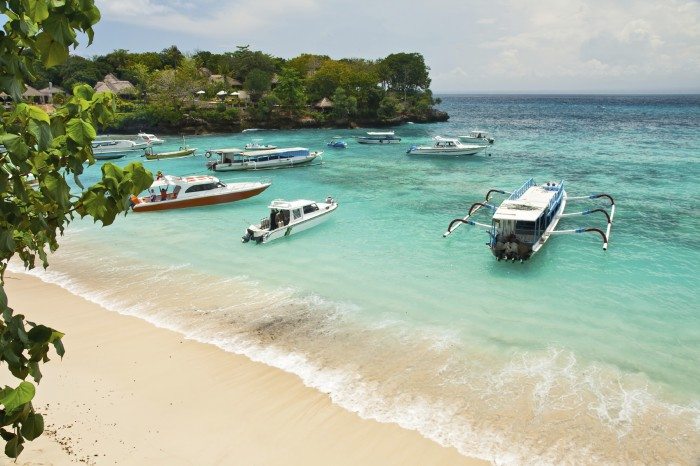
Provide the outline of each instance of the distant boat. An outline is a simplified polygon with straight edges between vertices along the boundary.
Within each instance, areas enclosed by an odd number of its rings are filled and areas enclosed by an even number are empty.
[[[92,143],[92,151],[96,159],[101,160],[123,157],[127,153],[132,151],[141,150],[149,145],[145,142],[139,142],[128,139],[119,139],[108,136],[98,136]],[[115,155],[114,157],[105,156],[110,154]],[[115,156],[117,154],[123,154],[120,156]]]
[[[389,132],[366,132],[367,136],[363,136],[357,137],[357,142],[361,144],[392,144],[399,143],[402,138],[395,136],[395,132],[391,131]]]
[[[259,128],[248,128],[243,130],[242,129],[242,133],[250,132],[263,131],[263,129]]]
[[[266,150],[277,149],[277,146],[266,144],[261,144],[262,139],[255,139],[250,143],[246,144],[244,147],[245,150]]]
[[[486,131],[479,130],[475,130],[470,132],[470,134],[466,136],[459,136],[459,138],[462,142],[471,143],[483,143],[494,144],[494,138]]]
[[[615,202],[609,194],[595,194],[586,196],[568,197],[564,187],[564,181],[549,182],[544,185],[536,185],[533,179],[529,179],[519,188],[512,192],[494,189],[488,191],[483,202],[477,202],[472,205],[464,218],[453,219],[443,237],[449,235],[462,224],[472,225],[486,229],[489,234],[489,240],[487,244],[496,258],[522,262],[537,253],[552,235],[593,232],[599,234],[603,241],[603,250],[607,250],[615,209]],[[599,212],[605,215],[607,222],[606,231],[596,228],[579,228],[567,230],[556,230],[559,220],[564,217],[586,215]],[[568,201],[585,200],[606,198],[610,203],[610,213],[602,208],[592,209],[574,213],[564,213]],[[490,224],[477,222],[470,218],[483,208],[490,210],[493,214]],[[498,207],[489,202],[493,193],[509,195]]]
[[[245,243],[252,240],[258,243],[265,243],[280,238],[292,235],[318,225],[328,219],[329,215],[337,209],[338,205],[331,196],[323,202],[317,202],[303,199],[290,201],[279,199],[273,201],[268,207],[270,211],[269,217],[264,219],[257,225],[250,225],[241,240]]]
[[[142,132],[138,133],[137,138],[150,145],[159,145],[164,144],[165,140],[159,138],[152,134]]]
[[[322,152],[311,151],[307,148],[295,147],[293,148],[282,148],[267,150],[262,150],[248,151],[234,148],[210,150],[205,153],[206,158],[216,157],[216,160],[207,162],[207,168],[214,171],[231,171],[254,170],[284,168],[290,168],[309,164],[322,155]]]
[[[434,138],[436,142],[431,146],[413,146],[405,152],[410,155],[473,155],[484,150],[488,146],[479,144],[473,145],[465,145],[455,138],[445,138],[438,136]]]
[[[347,142],[346,142],[339,136],[334,136],[327,144],[328,147],[337,148],[341,148],[343,149],[347,148]]]
[[[197,148],[191,148],[183,149],[176,151],[154,153],[152,148],[148,147],[145,152],[145,156],[147,160],[153,160],[166,159],[179,158],[188,156],[192,155],[196,152]]]
[[[180,177],[168,175],[160,175],[149,188],[149,196],[139,198],[133,195],[131,199],[133,212],[144,212],[194,207],[233,202],[258,195],[270,186],[270,182],[258,182],[222,183],[218,178],[211,176],[198,176]]]

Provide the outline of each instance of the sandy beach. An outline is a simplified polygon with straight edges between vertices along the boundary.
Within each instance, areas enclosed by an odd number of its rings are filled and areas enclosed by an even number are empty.
[[[56,286],[27,275],[7,273],[6,285],[11,307],[33,320],[49,325],[66,333],[64,340],[67,353],[62,361],[57,357],[42,368],[44,375],[34,404],[46,417],[46,432],[40,439],[28,443],[17,464],[30,465],[68,464],[78,462],[90,464],[209,465],[220,464],[271,465],[352,465],[356,464],[407,465],[471,465],[487,463],[462,456],[453,448],[446,448],[398,426],[363,419],[331,403],[327,395],[303,385],[298,377],[208,345],[187,340],[175,332],[158,328],[139,319],[112,312]]]

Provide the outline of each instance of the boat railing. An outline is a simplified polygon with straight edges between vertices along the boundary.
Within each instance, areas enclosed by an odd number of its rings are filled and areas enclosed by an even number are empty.
[[[557,193],[550,200],[547,206],[547,212],[553,213],[552,212],[552,207],[560,202],[564,192],[564,180],[563,180],[557,185],[556,190],[557,188]]]
[[[516,190],[512,192],[508,199],[509,200],[515,200],[519,198],[531,187],[535,185],[534,179],[530,178],[529,180],[524,183],[521,187]]]

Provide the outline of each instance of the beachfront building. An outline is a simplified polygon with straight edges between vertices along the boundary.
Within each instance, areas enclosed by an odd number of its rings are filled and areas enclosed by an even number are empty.
[[[334,106],[333,102],[329,99],[325,97],[315,104],[314,105],[315,108],[319,110],[324,112],[332,110],[333,106]]]
[[[53,86],[54,85],[50,82],[48,87],[44,88],[38,91],[45,96],[45,102],[50,104],[54,102],[54,97],[59,94],[66,95],[66,92],[62,88]]]

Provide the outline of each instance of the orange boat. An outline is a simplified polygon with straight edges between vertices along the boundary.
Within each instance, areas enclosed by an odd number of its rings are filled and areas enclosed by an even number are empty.
[[[211,176],[196,176],[180,177],[168,175],[159,175],[149,189],[149,196],[141,197],[132,196],[131,201],[133,212],[144,212],[194,207],[233,202],[258,195],[270,186],[271,182],[244,182],[224,184],[218,178]]]

